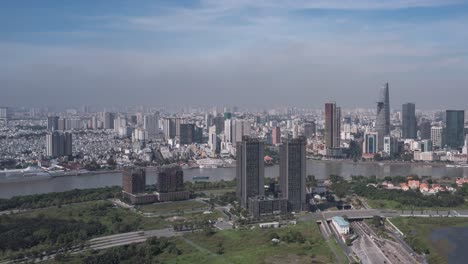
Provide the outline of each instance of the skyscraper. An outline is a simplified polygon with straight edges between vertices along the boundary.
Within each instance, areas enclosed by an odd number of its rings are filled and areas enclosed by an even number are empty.
[[[420,123],[420,138],[424,140],[425,139],[431,139],[431,122],[426,120],[425,120]]]
[[[288,199],[288,211],[292,211],[297,212],[305,209],[306,199],[306,188],[305,184],[306,170],[306,139],[303,137],[298,137],[285,142],[280,145],[280,188],[282,197]]]
[[[147,115],[144,115],[143,120],[143,125],[144,129],[148,132],[148,137],[152,139],[156,138],[159,132],[159,112],[156,113]]]
[[[237,188],[236,192],[237,196],[241,202],[241,206],[244,208],[248,208],[248,198],[264,194],[264,143],[258,139],[252,138],[245,136],[241,141],[237,142],[237,165],[236,169],[237,183]]]
[[[218,147],[217,149],[218,144],[218,140],[216,130],[216,126],[214,125],[209,128],[209,132],[208,145],[210,146],[211,150],[211,155],[212,157],[216,157],[216,155],[218,152]]]
[[[436,126],[435,126],[431,128],[431,140],[433,144],[434,147],[443,148],[445,144],[444,133],[445,135],[444,127]]]
[[[59,117],[57,116],[51,116],[47,117],[47,130],[52,131],[60,130],[59,129]]]
[[[166,118],[164,124],[164,130],[165,138],[168,139],[172,139],[176,137],[180,137],[180,125],[184,123],[184,120],[180,118],[176,117],[169,117],[171,118]]]
[[[241,120],[237,119],[239,120],[233,120],[235,121],[233,129],[232,135],[236,142],[242,141],[243,137],[246,136],[250,136],[251,130],[251,125],[249,121],[247,120]]]
[[[379,145],[378,140],[379,140],[378,136],[378,132],[366,132],[364,136],[364,140],[363,145],[364,143],[363,149],[363,153],[366,154],[373,154],[377,153],[377,146]]]
[[[117,114],[109,112],[105,112],[104,111],[103,116],[104,129],[114,129],[114,122],[116,115]]]
[[[124,192],[131,194],[135,194],[142,193],[145,191],[146,181],[146,171],[144,168],[140,167],[125,167],[123,170],[122,180],[123,182],[122,187]]]
[[[313,138],[311,137],[315,136],[316,130],[315,122],[307,122],[303,124],[303,135],[307,138]]]
[[[231,118],[224,120],[224,133],[226,138],[226,142],[231,142],[231,143],[236,140],[234,139],[233,138],[233,130],[235,130],[235,128],[233,125],[235,121],[235,120],[232,119]]]
[[[380,97],[377,103],[376,127],[378,133],[378,150],[383,150],[383,137],[390,134],[390,114],[389,91],[389,84],[387,83],[380,89]]]
[[[338,108],[334,102],[332,103],[326,103],[325,106],[325,142],[327,149],[336,148],[340,148],[341,130],[341,110],[339,106]]]
[[[192,144],[195,140],[195,124],[181,124],[180,127],[180,144]]]
[[[457,149],[462,147],[464,143],[464,110],[446,110],[446,124],[445,143],[449,148],[453,149]]]
[[[277,126],[272,128],[272,143],[273,145],[280,144],[281,142],[281,132],[280,127]]]
[[[415,111],[415,104],[413,103],[406,103],[402,105],[402,137],[406,139],[416,139],[417,135],[417,125]]]
[[[219,134],[224,131],[224,117],[222,116],[216,116],[215,118],[214,116],[213,123],[216,127],[216,134]]]
[[[156,190],[161,193],[183,191],[184,189],[183,171],[180,166],[176,165],[164,165],[158,174],[157,181],[157,185]]]
[[[71,156],[72,154],[72,134],[67,132],[66,133],[62,133],[57,131],[53,131],[53,132],[47,134],[46,137],[46,155],[50,157],[54,157]]]

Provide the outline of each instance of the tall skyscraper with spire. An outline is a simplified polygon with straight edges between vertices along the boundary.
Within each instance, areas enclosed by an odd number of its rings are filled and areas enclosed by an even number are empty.
[[[389,91],[389,84],[385,82],[385,85],[381,88],[379,101],[377,103],[376,127],[378,133],[378,150],[383,150],[383,140],[384,136],[390,135],[390,114]]]

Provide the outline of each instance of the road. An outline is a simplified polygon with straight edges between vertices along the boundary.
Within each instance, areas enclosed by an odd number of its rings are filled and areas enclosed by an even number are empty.
[[[356,222],[352,222],[351,225],[353,229],[360,237],[354,241],[352,248],[356,255],[359,257],[363,264],[386,263],[392,263],[385,255],[366,231]]]

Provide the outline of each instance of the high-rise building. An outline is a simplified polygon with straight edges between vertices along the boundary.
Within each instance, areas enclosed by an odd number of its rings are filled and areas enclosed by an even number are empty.
[[[272,128],[272,143],[273,145],[280,144],[281,142],[281,131],[279,126],[277,126]]]
[[[123,174],[122,179],[123,183],[122,185],[123,191],[130,194],[134,194],[143,193],[145,192],[146,180],[146,172],[145,168],[139,167],[125,167],[123,170]]]
[[[0,119],[2,119],[6,121],[8,118],[8,107],[0,107]]]
[[[316,133],[316,127],[315,122],[307,122],[303,124],[303,133],[304,137],[308,138],[312,138]]]
[[[383,150],[383,137],[390,134],[390,114],[389,91],[389,84],[387,83],[380,89],[380,97],[377,103],[376,127],[378,133],[378,150]]]
[[[158,173],[156,190],[161,193],[175,192],[184,190],[184,182],[183,171],[180,166],[176,165],[166,165],[162,166],[160,172]]]
[[[389,136],[385,136],[384,139],[384,147],[383,151],[388,155],[391,156],[396,153],[398,152],[398,142],[397,138]]]
[[[433,147],[432,141],[430,140],[421,140],[420,145],[420,150],[423,152],[428,152],[432,151]]]
[[[67,132],[66,133],[62,133],[57,131],[53,131],[53,132],[47,134],[46,137],[46,155],[50,157],[54,157],[71,156],[72,154],[72,134]]]
[[[224,112],[224,118],[225,120],[233,118],[232,117],[232,113],[230,112]]]
[[[226,142],[230,142],[231,143],[235,141],[235,140],[233,137],[234,134],[235,136],[235,131],[232,130],[235,130],[235,125],[234,127],[235,120],[234,120],[230,118],[224,121],[224,134],[226,138]]]
[[[422,140],[427,139],[431,139],[431,122],[425,120],[420,123],[420,137]]]
[[[415,104],[413,103],[406,103],[402,105],[402,137],[406,139],[416,139],[417,137],[417,124],[415,112]]]
[[[195,139],[195,124],[180,124],[180,144],[186,145],[184,144],[190,144],[194,143]]]
[[[116,117],[116,114],[114,113],[108,112],[104,112],[103,115],[103,119],[104,129],[114,129],[114,121]]]
[[[180,125],[184,123],[184,121],[182,118],[174,117],[176,118],[172,117],[170,118],[166,118],[165,121],[164,126],[164,130],[165,138],[168,139],[172,139],[176,137],[180,137]]]
[[[378,142],[379,138],[378,136],[378,132],[366,132],[364,135],[364,140],[363,145],[364,143],[363,149],[363,153],[366,154],[374,154],[378,152]]]
[[[205,113],[205,125],[207,129],[207,131],[209,127],[212,126],[213,122],[212,123],[213,116],[211,114],[207,113],[206,115]]]
[[[434,147],[443,148],[445,145],[445,138],[444,133],[445,135],[445,131],[444,127],[438,126],[433,126],[431,129],[431,140]]]
[[[224,131],[224,121],[225,121],[223,116],[217,116],[213,118],[213,123],[216,127],[216,134],[219,134]]]
[[[144,115],[143,120],[143,127],[148,133],[148,137],[152,139],[156,138],[159,132],[159,112],[156,113],[147,115]]]
[[[93,130],[97,130],[98,128],[98,120],[96,116],[92,116],[91,119],[91,127]]]
[[[465,135],[464,145],[462,149],[462,154],[463,154],[467,155],[468,153],[468,135]]]
[[[47,119],[47,130],[52,131],[54,131],[59,130],[59,117],[57,116],[49,116]]]
[[[464,143],[464,110],[446,110],[446,118],[445,143],[449,148],[453,149],[457,149],[462,147]]]
[[[204,143],[203,140],[203,128],[201,127],[195,126],[194,137],[194,142],[199,144]]]
[[[237,119],[239,120],[233,120],[235,121],[235,125],[233,129],[233,137],[235,138],[235,142],[243,141],[242,140],[245,135],[246,136],[250,136],[251,130],[251,125],[249,121],[247,120],[241,120]]]
[[[67,130],[67,121],[66,123],[67,119],[65,118],[59,118],[58,121],[58,130],[62,131]]]
[[[341,130],[341,110],[339,106],[338,108],[334,102],[332,103],[326,103],[325,106],[325,142],[327,149],[340,148]]]
[[[292,211],[296,212],[305,210],[306,200],[306,188],[305,184],[306,170],[306,139],[303,137],[299,137],[294,139],[288,140],[280,145],[280,188],[282,197],[288,199],[288,211]]]
[[[264,195],[264,143],[258,139],[245,136],[241,141],[237,142],[236,152],[237,156],[237,165],[236,169],[237,183],[237,187],[236,194],[240,201],[243,208],[248,208],[248,198],[260,195]]]
[[[293,131],[292,136],[294,138],[298,138],[299,136],[299,126],[298,124],[294,124],[293,126],[292,133]]]
[[[217,147],[218,145],[218,140],[216,130],[216,126],[214,125],[209,128],[209,133],[208,144],[210,147],[211,151],[211,155],[212,157],[216,157],[216,155],[219,151]]]

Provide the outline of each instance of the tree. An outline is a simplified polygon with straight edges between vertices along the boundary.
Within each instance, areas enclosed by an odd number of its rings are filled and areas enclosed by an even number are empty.
[[[224,247],[222,242],[219,242],[217,246],[216,252],[219,256],[220,255],[224,254]]]

